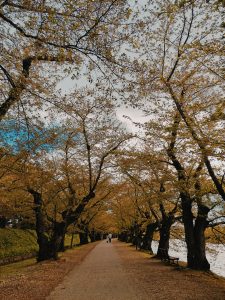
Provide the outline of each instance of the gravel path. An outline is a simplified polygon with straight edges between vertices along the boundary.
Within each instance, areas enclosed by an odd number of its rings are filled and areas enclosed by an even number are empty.
[[[138,288],[133,286],[133,282],[129,280],[125,270],[121,263],[121,260],[114,245],[115,241],[110,244],[103,241],[97,245],[86,258],[81,265],[80,265],[71,272],[68,275],[64,280],[50,295],[47,299],[50,300],[105,300],[121,300],[130,299],[128,300],[147,299],[145,295],[137,294]]]

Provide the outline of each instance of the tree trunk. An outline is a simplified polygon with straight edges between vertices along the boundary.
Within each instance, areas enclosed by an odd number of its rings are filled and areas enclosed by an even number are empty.
[[[187,247],[187,266],[194,269],[195,267],[195,247],[194,230],[193,221],[192,206],[192,202],[189,195],[188,196],[185,192],[181,192],[180,194],[181,198],[182,210],[182,214],[184,226],[185,234],[185,239]]]
[[[95,241],[99,241],[103,239],[102,238],[101,233],[97,232],[96,234],[95,232]]]
[[[39,248],[37,256],[37,261],[41,261],[53,258],[51,243],[49,238],[45,231],[45,226],[44,217],[42,209],[42,205],[43,203],[41,194],[37,192],[32,189],[29,189],[28,192],[33,196],[34,202],[34,208],[36,220],[36,226],[37,242],[39,246]]]
[[[37,258],[37,261],[41,261],[51,259],[58,259],[58,254],[59,250],[64,251],[64,240],[67,227],[72,223],[76,223],[79,218],[85,207],[91,199],[95,197],[94,192],[90,192],[77,207],[75,211],[73,211],[70,209],[66,210],[62,213],[63,221],[61,222],[51,221],[53,225],[53,233],[51,237],[47,234],[47,231],[45,221],[45,215],[42,208],[43,205],[42,196],[39,192],[29,188],[28,191],[33,197],[34,201],[34,208],[36,220],[36,226],[37,240],[39,247]],[[81,244],[88,243],[88,232],[84,232],[86,233],[80,235],[81,240]]]
[[[125,231],[121,232],[118,236],[118,239],[123,242],[127,242],[128,237],[128,233]]]
[[[96,235],[94,230],[92,230],[89,235],[91,242],[95,242],[96,240]]]
[[[59,238],[61,239],[58,250],[60,252],[64,252],[66,250],[65,245],[65,233]]]
[[[184,193],[181,193],[182,204],[183,216],[183,220],[185,231],[185,239],[187,247],[187,262],[188,262],[187,266],[190,268],[200,270],[210,270],[210,265],[207,260],[205,250],[205,231],[207,224],[207,217],[209,210],[206,206],[202,205],[198,205],[198,215],[195,221],[195,224],[193,224],[192,204],[189,196]]]
[[[156,223],[151,223],[147,225],[146,232],[143,239],[143,243],[142,248],[146,250],[149,250],[151,255],[152,254],[153,254],[152,248],[152,244],[153,236],[155,231],[158,226],[158,221],[157,223],[155,222]]]
[[[169,246],[170,232],[171,227],[174,221],[174,216],[171,214],[167,214],[169,215],[164,216],[160,227],[160,238],[158,247],[157,254],[156,256],[160,258],[166,255],[168,255]],[[162,254],[161,249],[165,250],[164,251],[164,255]]]
[[[172,129],[171,141],[169,147],[167,151],[168,156],[172,161],[174,166],[177,171],[178,175],[178,179],[181,185],[181,190],[180,194],[182,209],[182,214],[185,232],[185,239],[187,247],[187,264],[188,268],[205,270],[209,269],[209,264],[206,258],[205,253],[205,238],[204,233],[206,226],[206,220],[208,213],[208,208],[201,206],[198,207],[198,216],[195,222],[195,227],[193,223],[192,205],[192,201],[189,193],[186,189],[186,183],[188,179],[186,175],[185,170],[177,158],[175,154],[174,148],[176,140],[178,127],[182,117],[190,131],[193,137],[198,144],[202,152],[203,160],[218,190],[223,187],[220,183],[216,182],[217,180],[214,174],[207,156],[204,154],[205,150],[205,146],[197,137],[189,121],[186,117],[179,102],[174,95],[172,90],[169,85],[170,91],[175,101],[179,112],[174,117],[174,121]],[[195,187],[197,195],[201,188],[197,179]],[[197,170],[196,177],[201,170],[202,166],[200,164]],[[221,196],[225,195],[223,189],[219,192]]]
[[[205,230],[207,226],[207,218],[209,210],[209,208],[203,205],[198,205],[198,215],[196,219],[194,229],[195,247],[196,259],[195,268],[199,270],[208,270],[210,269],[210,265],[206,257],[205,246]]]
[[[80,241],[80,245],[88,244],[89,240],[88,242],[88,232],[89,231],[85,230],[84,231],[79,233]]]
[[[70,247],[72,250],[73,246],[74,234],[74,233],[73,231],[71,237]]]
[[[52,247],[52,251],[54,251],[55,252],[54,257],[56,259],[58,259],[58,252],[61,251],[65,251],[64,242],[66,229],[67,227],[66,223],[63,221],[61,222],[56,222],[55,221],[53,234],[51,240]]]
[[[28,192],[33,195],[34,203],[35,207],[34,208],[36,220],[36,224],[37,242],[39,246],[39,248],[37,257],[37,261],[41,261],[51,259],[57,259],[58,257],[58,252],[64,243],[65,232],[66,228],[66,224],[65,222],[57,223],[59,222],[54,222],[53,233],[51,237],[47,233],[44,214],[42,209],[43,203],[41,194],[29,188]]]
[[[55,226],[52,236],[48,240],[46,244],[46,241],[45,241],[40,244],[39,245],[39,253],[42,253],[41,256],[38,253],[38,261],[40,261],[48,259],[53,259],[57,260],[58,258],[58,252],[63,251],[65,250],[64,246],[65,230],[66,227],[64,222],[60,222],[62,223],[56,223]]]
[[[0,228],[5,228],[7,223],[7,220],[5,216],[0,216]]]

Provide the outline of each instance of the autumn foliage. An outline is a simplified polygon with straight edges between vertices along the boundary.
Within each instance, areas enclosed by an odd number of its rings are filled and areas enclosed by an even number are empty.
[[[224,53],[223,36],[223,1],[172,1],[157,0],[138,2],[114,0],[56,1],[5,1],[0,3],[0,51],[0,182],[1,200],[0,223],[3,228],[10,219],[20,227],[36,229],[39,247],[38,261],[57,257],[58,251],[63,250],[65,233],[79,233],[83,243],[100,239],[108,232],[119,234],[120,240],[132,242],[138,247],[152,251],[151,244],[154,238],[159,239],[159,248],[168,252],[170,238],[183,238],[187,245],[187,261],[190,268],[208,270],[210,266],[205,253],[206,238],[222,242],[224,238],[224,209],[225,193],[224,158],[225,151],[224,138],[225,130],[224,68],[222,62]],[[117,113],[121,105],[134,108],[149,119],[145,124],[132,122],[137,127],[133,131],[118,120]],[[157,256],[162,255],[158,249]]]

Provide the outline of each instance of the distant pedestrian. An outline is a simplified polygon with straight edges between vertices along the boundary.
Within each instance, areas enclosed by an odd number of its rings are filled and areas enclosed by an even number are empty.
[[[112,238],[112,234],[110,232],[107,237],[108,238],[108,242],[111,243]]]

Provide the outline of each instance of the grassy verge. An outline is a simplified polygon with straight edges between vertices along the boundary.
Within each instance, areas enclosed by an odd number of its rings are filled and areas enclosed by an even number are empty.
[[[67,234],[65,237],[65,241],[64,244],[65,242],[65,247],[70,247],[71,245],[71,238],[72,238],[71,234]],[[77,245],[79,245],[80,241],[79,236],[78,234],[74,234],[73,241],[73,247]]]
[[[6,276],[13,275],[19,273],[20,273],[26,268],[36,264],[37,263],[36,258],[29,258],[31,259],[26,259],[21,261],[12,263],[5,265],[0,266],[0,280],[4,278]]]
[[[0,229],[0,259],[3,259],[9,257],[13,257],[28,254],[37,252],[38,248],[35,231],[31,230],[13,229]]]
[[[8,229],[0,229],[0,260],[2,259],[24,255],[32,253],[36,253],[38,250],[38,245],[36,239],[36,234],[34,230],[11,229],[7,228]],[[66,247],[70,247],[71,243],[71,236],[67,235],[65,239],[65,245]],[[73,242],[73,246],[79,244],[79,237],[78,235],[74,235]]]

